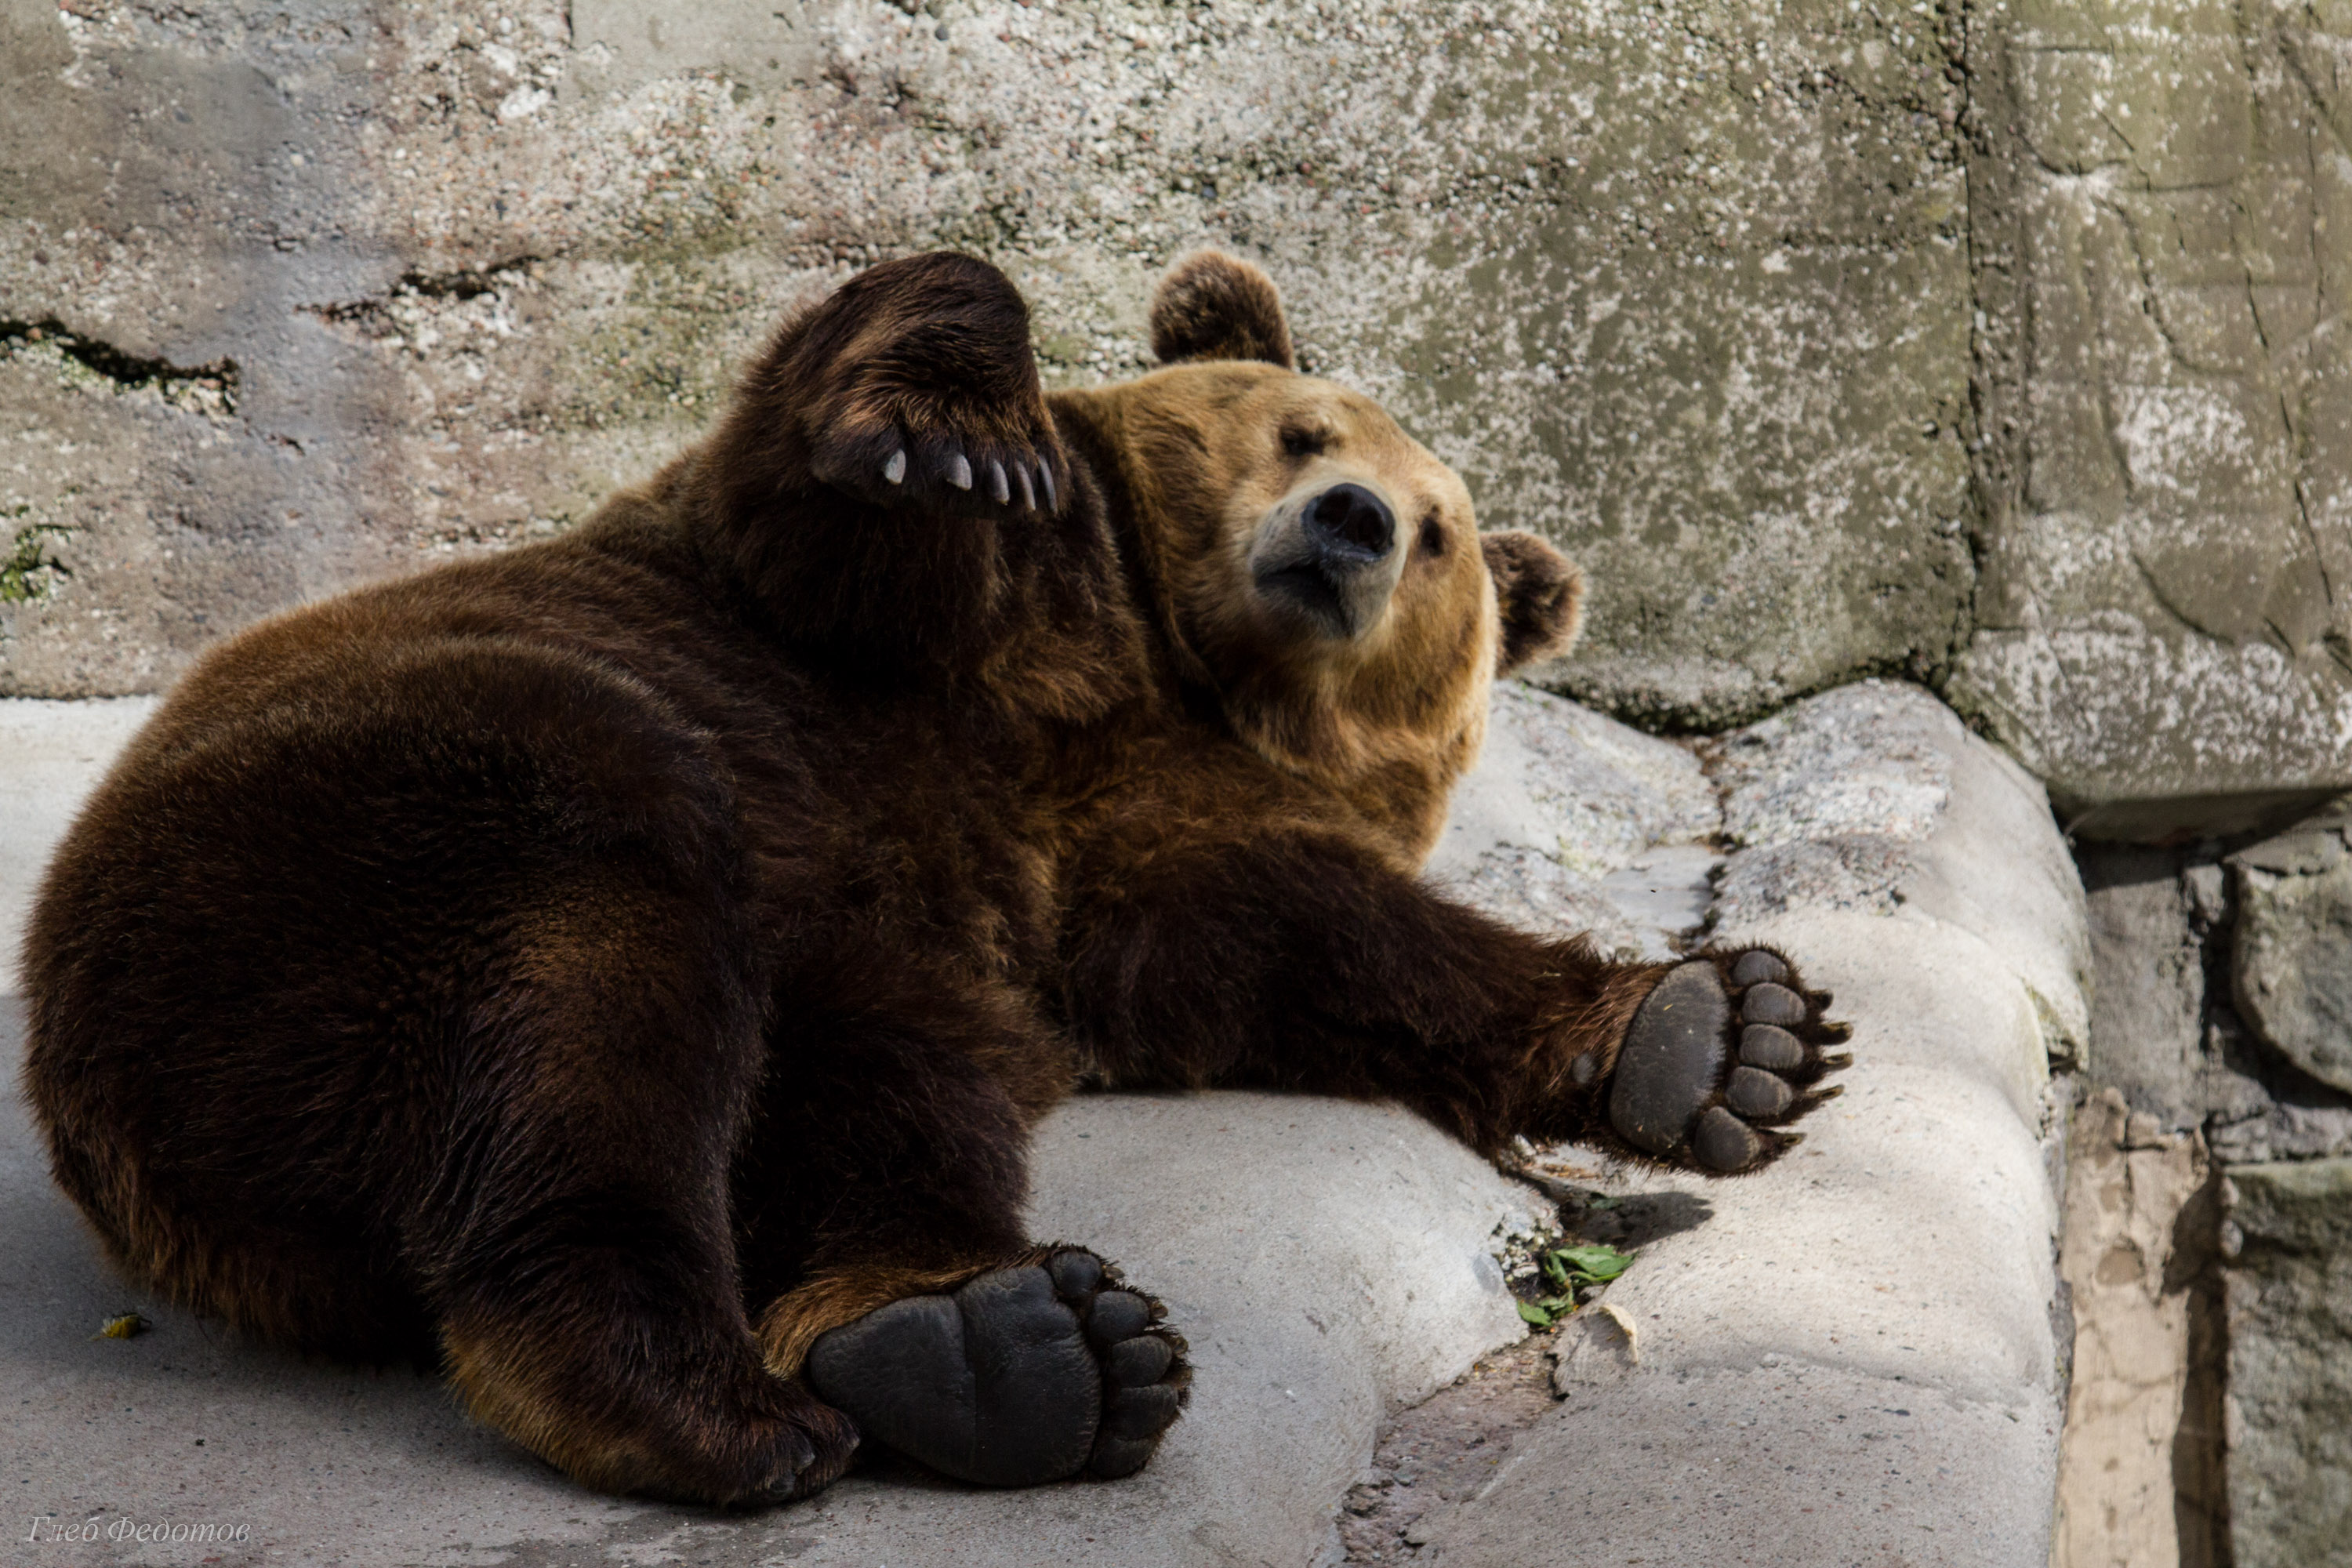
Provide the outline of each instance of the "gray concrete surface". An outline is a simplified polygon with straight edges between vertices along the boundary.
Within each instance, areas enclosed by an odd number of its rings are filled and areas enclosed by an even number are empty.
[[[136,697],[92,701],[0,700],[0,998],[16,994],[18,954],[29,905],[52,849],[64,834],[80,803],[122,746],[156,707],[156,698]]]

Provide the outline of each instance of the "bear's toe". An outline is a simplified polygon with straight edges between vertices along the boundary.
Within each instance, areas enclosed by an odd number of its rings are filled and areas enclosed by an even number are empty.
[[[950,1477],[996,1487],[1034,1485],[1076,1475],[1124,1476],[1142,1467],[1181,1407],[1189,1378],[1181,1340],[1156,1324],[1159,1304],[1128,1287],[1090,1251],[1066,1247],[1039,1265],[993,1270],[947,1295],[902,1299],[819,1338],[807,1359],[807,1378],[821,1397],[847,1414],[868,1437]]]
[[[1704,954],[1672,969],[1637,1009],[1616,1058],[1607,1100],[1607,1120],[1616,1135],[1643,1154],[1720,1174],[1759,1169],[1800,1141],[1800,1134],[1769,1131],[1799,1117],[1838,1091],[1813,1087],[1826,1072],[1845,1065],[1848,1058],[1823,1055],[1821,1047],[1844,1038],[1849,1031],[1822,1018],[1828,994],[1805,992],[1787,958],[1764,948]]]

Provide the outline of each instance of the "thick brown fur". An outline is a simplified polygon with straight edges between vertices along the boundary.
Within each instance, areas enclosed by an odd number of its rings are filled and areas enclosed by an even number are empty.
[[[1593,1131],[1605,1073],[1577,1088],[1570,1065],[1615,1046],[1659,971],[1517,932],[1432,894],[1414,875],[1482,734],[1489,680],[1572,632],[1574,574],[1534,541],[1481,542],[1460,482],[1363,398],[1296,374],[1271,284],[1223,258],[1188,262],[1154,320],[1176,365],[1128,385],[1044,397],[1019,295],[983,262],[934,255],[874,268],[780,331],[710,438],[564,538],[311,605],[246,631],[192,670],[91,801],[47,876],[27,944],[31,1094],[61,1183],[134,1279],[272,1341],[344,1357],[441,1356],[476,1412],[591,1485],[736,1503],[804,1495],[841,1473],[856,1432],[793,1374],[814,1336],[888,1300],[1039,1256],[1022,1226],[1028,1130],[1084,1075],[1118,1085],[1248,1085],[1402,1100],[1480,1149]],[[1343,647],[1311,644],[1252,600],[1242,558],[1251,527],[1300,492],[1345,481],[1390,498],[1410,551],[1384,617]]]

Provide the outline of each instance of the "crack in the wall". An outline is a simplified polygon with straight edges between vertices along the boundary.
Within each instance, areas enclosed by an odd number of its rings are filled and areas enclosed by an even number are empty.
[[[234,413],[242,375],[236,360],[227,357],[196,365],[180,365],[165,358],[136,355],[103,340],[76,332],[53,315],[36,320],[0,319],[0,360],[15,357],[30,347],[45,345],[122,389],[169,392],[179,387],[216,395],[222,412]]]
[[[499,293],[521,281],[542,257],[528,253],[478,267],[436,273],[416,268],[404,273],[383,293],[355,300],[296,307],[299,311],[332,325],[350,327],[373,337],[391,336],[398,330],[394,312],[404,301],[422,300],[464,302]]]

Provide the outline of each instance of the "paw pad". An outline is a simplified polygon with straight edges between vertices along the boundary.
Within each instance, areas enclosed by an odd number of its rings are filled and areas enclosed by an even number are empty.
[[[1709,954],[1671,969],[1637,1010],[1617,1058],[1607,1105],[1608,1121],[1620,1138],[1643,1153],[1724,1174],[1758,1168],[1797,1142],[1800,1135],[1766,1131],[1801,1116],[1838,1090],[1811,1088],[1825,1072],[1845,1065],[1846,1058],[1822,1056],[1820,1046],[1845,1038],[1847,1030],[1821,1017],[1830,997],[1805,992],[1787,960],[1762,948]]]
[[[818,1339],[808,1358],[806,1375],[819,1395],[848,1415],[867,1436],[953,1478],[992,1485],[1024,1486],[1068,1478],[1082,1470],[1108,1479],[1130,1474],[1147,1461],[1181,1407],[1190,1375],[1181,1338],[1153,1324],[1160,1309],[1088,1251],[1068,1247],[1038,1265],[994,1270],[946,1295],[903,1298]]]

